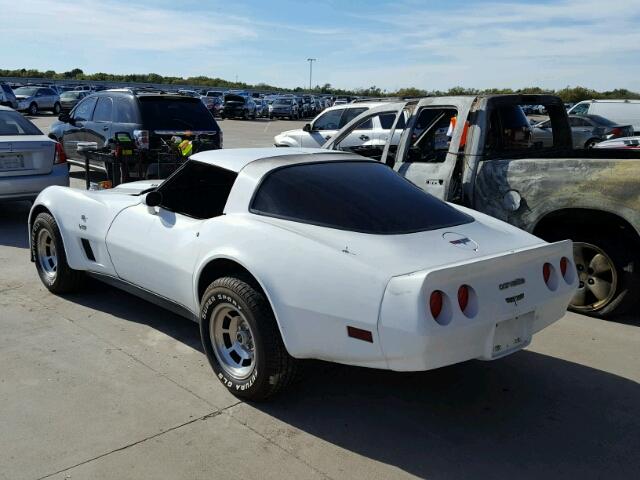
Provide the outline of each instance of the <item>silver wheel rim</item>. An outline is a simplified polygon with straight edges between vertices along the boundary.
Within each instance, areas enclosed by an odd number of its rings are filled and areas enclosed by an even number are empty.
[[[589,312],[597,311],[608,305],[615,295],[617,289],[618,277],[615,265],[608,255],[600,248],[592,244],[581,242],[574,242],[574,257],[578,275],[579,284],[578,289],[571,302],[573,309],[578,311]]]
[[[57,274],[57,255],[55,243],[52,236],[48,230],[43,229],[39,231],[37,238],[37,259],[42,271],[46,277],[53,281]]]
[[[223,303],[216,306],[211,316],[209,327],[210,338],[214,353],[219,364],[226,374],[237,380],[244,380],[252,374],[255,368],[255,348],[253,332],[243,313],[230,303]]]

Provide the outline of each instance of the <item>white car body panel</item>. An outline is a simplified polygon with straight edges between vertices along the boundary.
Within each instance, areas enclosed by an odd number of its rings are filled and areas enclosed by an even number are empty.
[[[70,266],[131,284],[185,308],[195,320],[199,315],[198,287],[201,272],[212,261],[228,259],[247,269],[261,286],[273,310],[287,351],[296,358],[314,358],[354,365],[399,370],[422,370],[475,358],[492,359],[527,346],[532,334],[561,317],[576,288],[575,272],[571,266],[572,283],[558,277],[554,292],[542,281],[543,262],[551,262],[558,273],[561,257],[573,258],[571,241],[549,244],[517,228],[477,212],[459,207],[476,221],[451,228],[400,235],[375,235],[340,230],[249,213],[250,200],[265,174],[287,164],[338,160],[367,161],[347,153],[314,149],[269,149],[212,150],[194,155],[192,159],[238,172],[222,215],[201,221],[159,208],[146,207],[140,192],[154,186],[152,181],[136,182],[105,191],[82,191],[52,186],[37,198],[29,219],[44,206],[53,214],[60,228]],[[452,309],[450,324],[444,326],[435,322],[428,312],[428,294],[436,287],[455,300],[458,286],[468,283],[477,293],[478,309],[473,320]],[[491,354],[496,324],[524,315],[522,343],[512,350]],[[347,336],[347,325],[372,332],[372,344]],[[472,239],[478,248],[465,248],[451,244],[445,232]],[[83,250],[81,238],[89,239],[97,261],[91,262]],[[505,292],[498,286],[521,278],[525,282]],[[522,293],[523,297],[514,304],[507,299]]]

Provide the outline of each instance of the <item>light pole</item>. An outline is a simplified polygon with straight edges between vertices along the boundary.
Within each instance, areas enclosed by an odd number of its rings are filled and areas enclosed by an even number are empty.
[[[307,60],[309,63],[310,68],[309,81],[309,90],[313,89],[312,88],[312,66],[314,61],[317,61],[317,59],[313,58],[308,58]]]

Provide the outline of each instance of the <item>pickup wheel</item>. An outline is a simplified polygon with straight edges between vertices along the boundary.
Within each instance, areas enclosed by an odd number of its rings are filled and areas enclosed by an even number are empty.
[[[621,236],[616,236],[611,232],[598,233],[583,231],[557,235],[557,239],[572,238],[574,242],[574,259],[578,274],[579,285],[578,290],[569,307],[574,312],[596,317],[605,318],[623,314],[630,310],[637,302],[637,298],[634,294],[640,287],[640,256],[636,250],[637,239]]]
[[[33,223],[31,231],[31,243],[37,271],[42,282],[49,291],[55,294],[71,293],[80,289],[84,278],[84,273],[70,268],[67,262],[63,241],[55,219],[50,214],[42,212],[38,215]]]
[[[265,296],[250,284],[242,279],[231,277],[223,277],[212,282],[204,293],[201,303],[200,322],[201,339],[208,359],[216,375],[226,388],[236,396],[255,401],[266,400],[288,386],[295,377],[297,361],[288,354],[283,342],[273,313]]]

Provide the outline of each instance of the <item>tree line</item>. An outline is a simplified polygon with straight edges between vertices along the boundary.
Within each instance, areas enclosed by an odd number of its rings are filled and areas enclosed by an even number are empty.
[[[163,76],[155,73],[139,74],[110,74],[101,72],[90,74],[84,73],[82,69],[77,68],[64,72],[56,72],[52,70],[23,69],[14,70],[0,69],[0,77],[41,78],[51,80],[62,80],[83,82],[102,81],[129,83],[145,83],[175,85],[189,85],[205,87],[222,88],[250,89],[279,92],[284,91],[291,91],[303,93],[319,93],[335,95],[354,96],[386,97],[390,96],[405,97],[415,97],[453,95],[504,94],[551,94],[558,95],[565,102],[574,103],[588,99],[640,99],[640,94],[626,89],[617,89],[606,91],[599,91],[579,86],[575,87],[568,87],[558,90],[549,90],[536,87],[532,87],[517,89],[478,89],[458,87],[453,87],[448,90],[429,90],[414,88],[402,88],[396,91],[390,91],[373,86],[354,90],[336,88],[329,84],[319,85],[311,89],[300,87],[289,89],[263,83],[249,84],[242,82],[234,82],[223,79],[204,76],[186,77]]]

